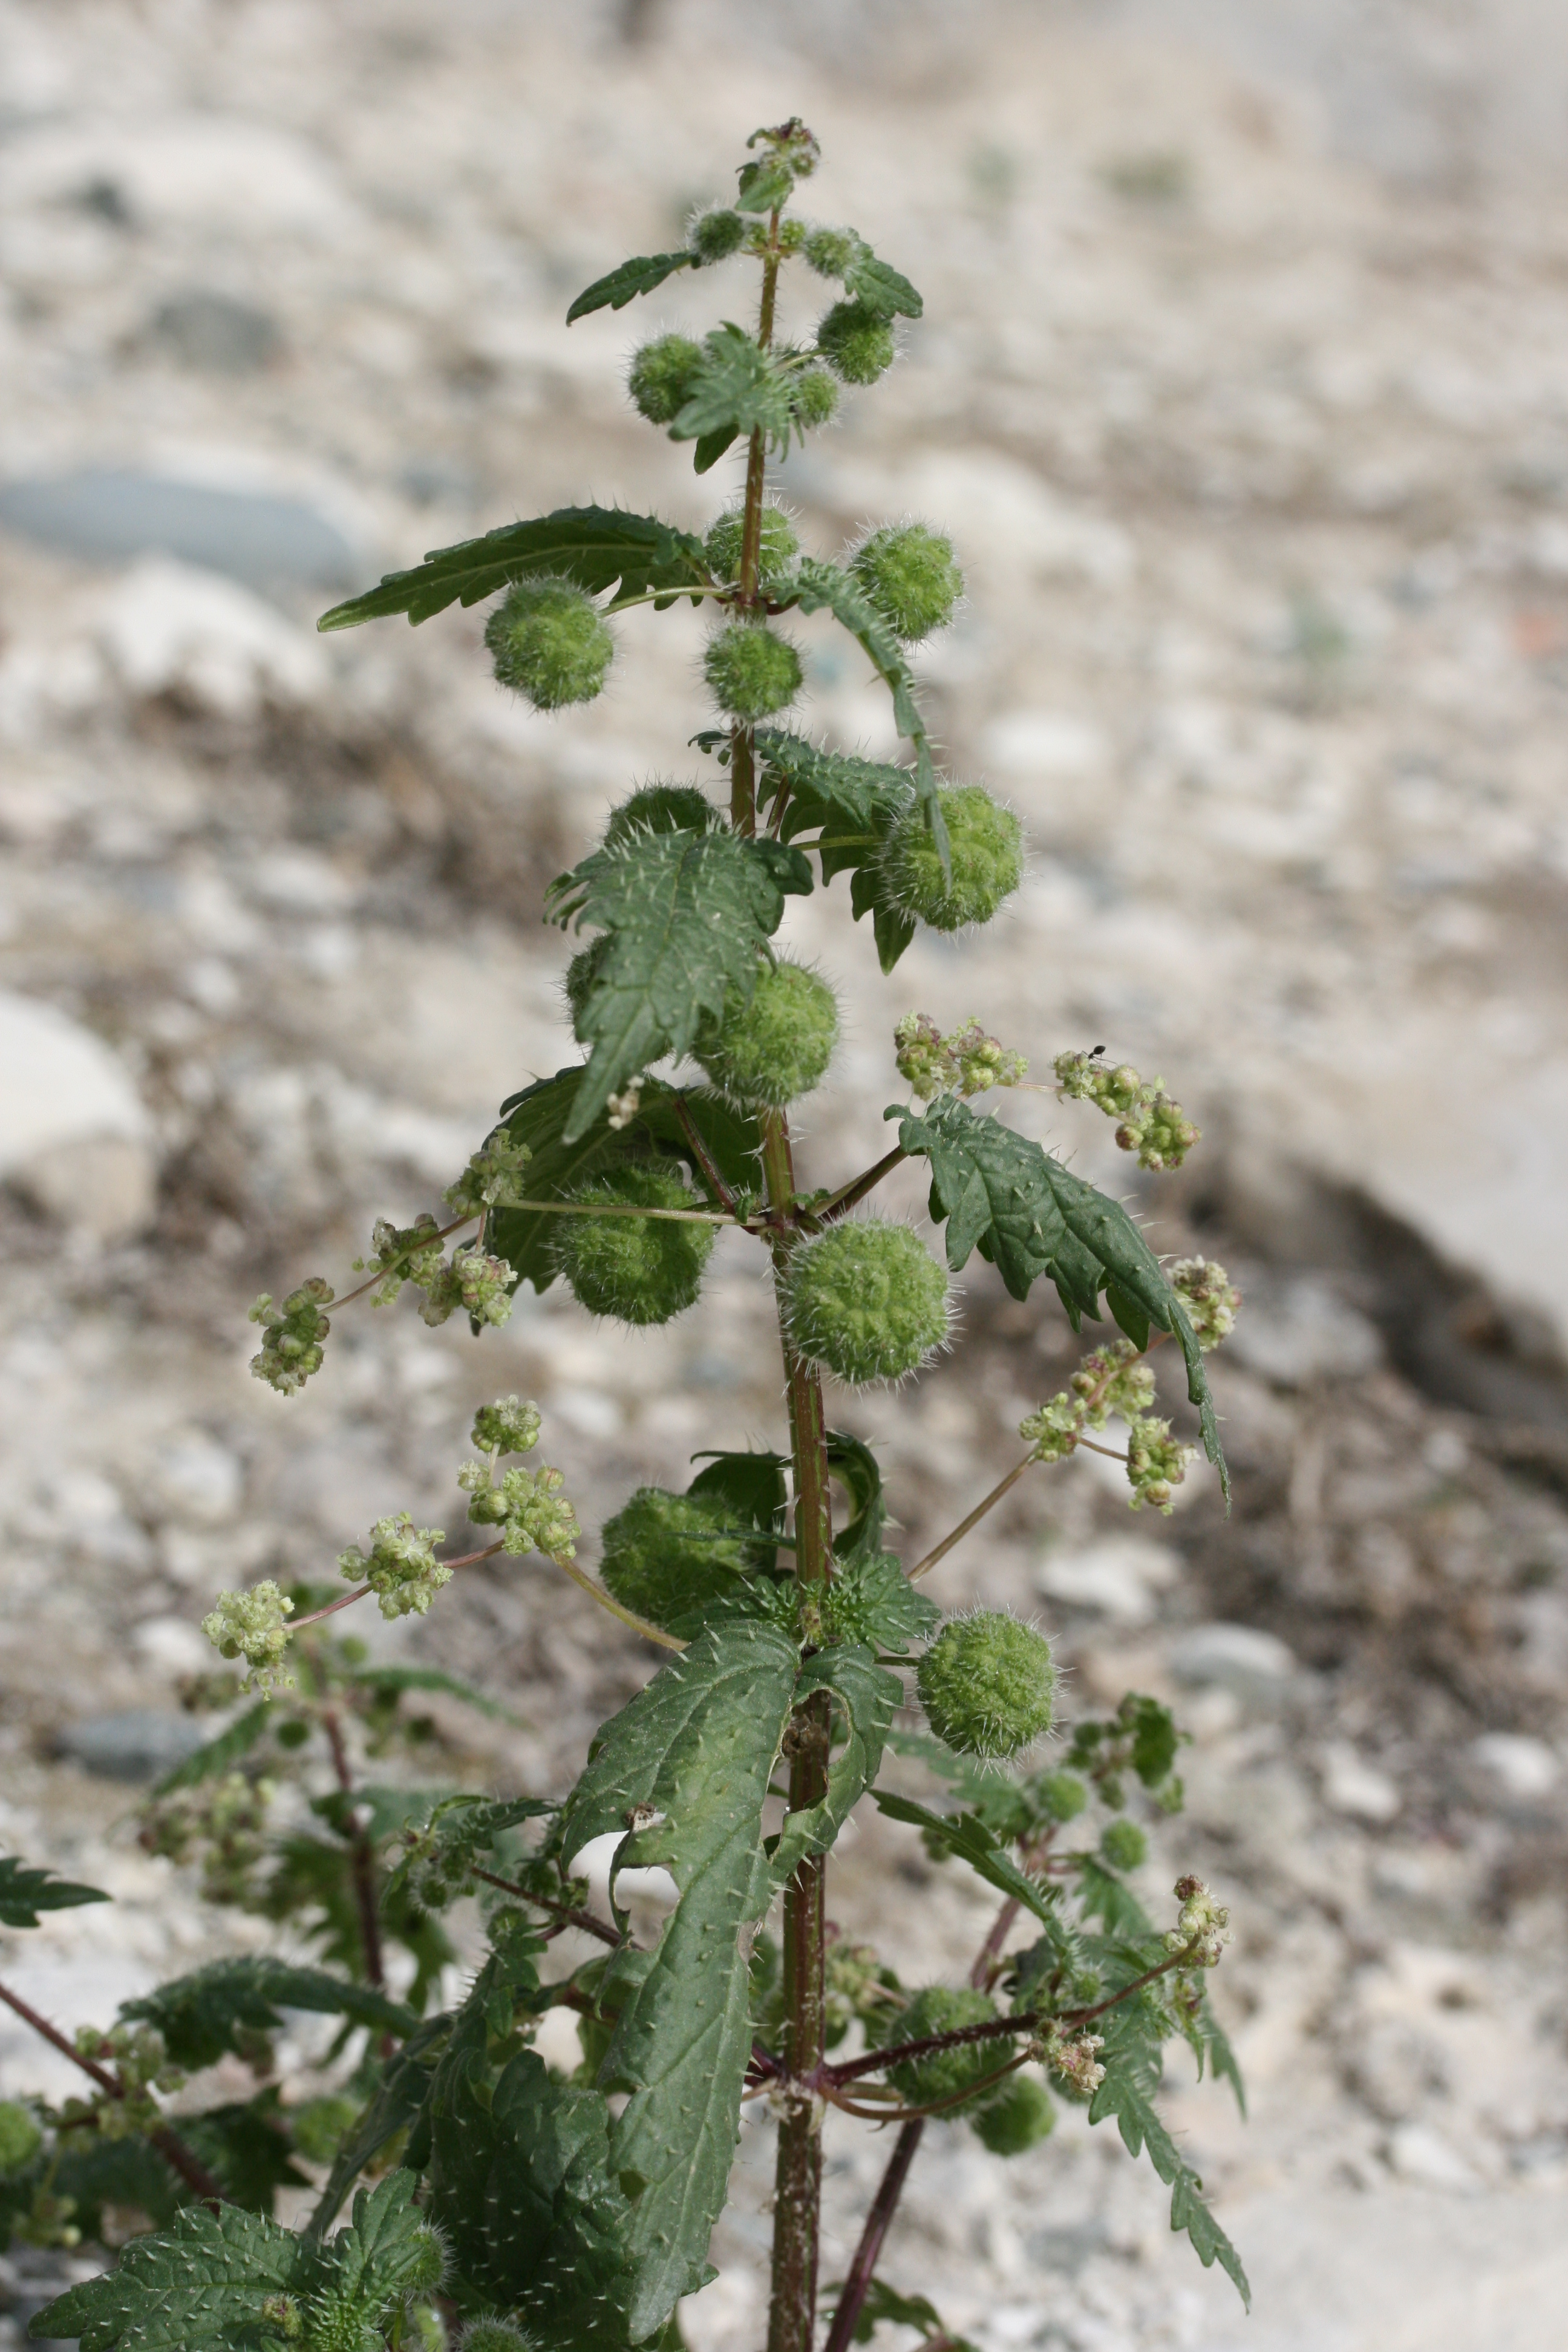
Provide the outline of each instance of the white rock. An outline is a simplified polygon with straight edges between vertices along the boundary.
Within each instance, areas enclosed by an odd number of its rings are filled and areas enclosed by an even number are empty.
[[[1288,1283],[1277,1296],[1249,1300],[1226,1345],[1235,1360],[1283,1387],[1300,1387],[1322,1375],[1362,1376],[1377,1367],[1384,1352],[1375,1327],[1316,1278],[1305,1276]]]
[[[150,1497],[165,1515],[190,1525],[212,1527],[225,1524],[236,1515],[243,1495],[244,1474],[241,1463],[230,1450],[199,1429],[183,1432],[163,1443],[153,1458],[150,1480]]]
[[[1171,1667],[1178,1681],[1194,1685],[1216,1685],[1247,1703],[1279,1702],[1300,1671],[1294,1654],[1283,1641],[1265,1630],[1218,1621],[1194,1628],[1179,1638],[1171,1651]]]
[[[604,1904],[609,1901],[610,1873],[615,1854],[626,1832],[611,1830],[590,1841],[569,1860],[573,1874],[585,1878],[596,1898]],[[661,1866],[626,1868],[616,1873],[615,1897],[622,1906],[636,1896],[673,1906],[679,1899],[679,1890],[671,1874]]]
[[[203,1672],[212,1667],[215,1654],[195,1622],[174,1616],[160,1616],[143,1620],[132,1629],[132,1643],[138,1655],[155,1670],[172,1676]]]
[[[1544,1741],[1527,1736],[1495,1733],[1481,1736],[1473,1742],[1469,1753],[1483,1775],[1491,1780],[1506,1797],[1529,1801],[1545,1796],[1556,1784],[1563,1771],[1559,1758]]]
[[[1093,1609],[1119,1622],[1131,1624],[1147,1622],[1156,1612],[1155,1593],[1169,1588],[1179,1576],[1181,1558],[1170,1546],[1131,1537],[1111,1537],[1078,1550],[1049,1551],[1036,1569],[1034,1580],[1042,1595],[1070,1605]]]
[[[225,227],[252,237],[266,228],[310,237],[338,234],[354,215],[321,154],[287,131],[250,119],[211,113],[174,114],[150,120],[138,110],[105,121],[53,124],[11,141],[0,160],[0,195],[9,205],[68,204],[93,184],[111,185],[133,215],[154,223],[188,224],[206,233]]]
[[[1428,2127],[1415,2122],[1399,2125],[1389,2136],[1386,2151],[1390,2167],[1399,2178],[1415,2185],[1464,2193],[1473,2193],[1481,2185],[1477,2174],[1456,2149]]]
[[[1023,709],[1001,714],[984,730],[980,744],[982,759],[989,768],[1006,777],[1071,778],[1092,773],[1103,768],[1110,757],[1110,746],[1100,728],[1073,714],[1058,710]]]
[[[321,698],[331,679],[330,665],[317,643],[261,598],[233,581],[163,556],[150,556],[136,563],[104,598],[98,614],[98,635],[104,653],[127,689],[143,698],[179,689],[203,708],[237,720],[254,718],[267,700],[287,705],[307,705]]]
[[[1324,1801],[1335,1811],[1380,1824],[1393,1820],[1401,1809],[1403,1800],[1396,1785],[1388,1776],[1367,1763],[1349,1743],[1331,1742],[1323,1752],[1321,1786]]]
[[[105,1243],[121,1240],[144,1227],[154,1207],[156,1170],[148,1116],[127,1071],[107,1045],[91,1032],[48,1003],[0,990],[0,1174],[46,1213]]]

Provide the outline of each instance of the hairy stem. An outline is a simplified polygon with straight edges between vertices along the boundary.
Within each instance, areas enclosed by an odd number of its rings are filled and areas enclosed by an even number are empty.
[[[787,2093],[779,2127],[768,2352],[810,2352],[814,2342],[821,2184],[821,2115],[814,2096],[797,2088]],[[822,2063],[825,2048],[825,1863],[819,1856],[801,1864],[784,1894],[783,1946],[785,2068],[795,2082],[814,2077]],[[795,1559],[797,1580],[806,1588],[825,1582],[831,1573],[831,1510],[826,1423],[819,1376],[796,1358],[785,1334],[783,1341],[791,1429],[795,1497]],[[822,1691],[795,1712],[788,1733],[790,1811],[818,1803],[826,1792],[831,1703]],[[795,1185],[786,1118],[776,1110],[765,1118],[763,1157],[770,1207],[786,1210]],[[775,1276],[781,1289],[794,1236],[781,1230],[774,1240]]]
[[[865,1197],[898,1165],[909,1156],[901,1147],[896,1147],[871,1168],[835,1194],[814,1213],[819,1223],[825,1223],[841,1215]]]
[[[620,1949],[623,1939],[615,1928],[591,1913],[556,1901],[477,1866],[470,1872],[474,1877],[549,1913],[565,1926],[575,1927],[616,1949]]]
[[[839,2299],[824,2352],[847,2352],[888,2231],[925,2128],[923,2117],[904,2123],[868,2217]]]
[[[910,1581],[922,1576],[938,1564],[1007,1493],[1034,1464],[1036,1457],[1031,1454],[1007,1474],[949,1534],[908,1572]]]
[[[725,1209],[733,1216],[736,1207],[735,1198],[724,1180],[692,1118],[684,1094],[677,1090],[672,1097],[678,1121],[703,1177]]]
[[[351,1801],[351,1842],[353,1878],[367,1980],[377,1990],[384,1989],[384,1967],[379,1919],[379,1897],[374,1849],[359,1807],[353,1803],[355,1786],[337,1710],[328,1707],[321,1715],[331,1748],[333,1766],[342,1793]]]
[[[112,2098],[124,2099],[125,2087],[114,2073],[78,2051],[69,2040],[20,1997],[0,1983],[0,2000],[12,2009],[25,2022],[94,2081]],[[224,2200],[220,2184],[171,2126],[159,2123],[145,2135],[176,2173],[201,2200],[216,2212]]]

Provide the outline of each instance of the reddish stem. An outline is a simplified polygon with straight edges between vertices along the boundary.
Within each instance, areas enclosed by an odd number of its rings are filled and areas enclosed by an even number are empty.
[[[824,2352],[847,2352],[892,2219],[924,2130],[923,2117],[904,2123],[868,2217],[839,2299]]]
[[[321,1712],[341,1791],[350,1800],[350,1829],[353,1874],[367,1980],[379,1990],[385,1985],[374,1848],[355,1799],[355,1788],[338,1714],[330,1706]]]

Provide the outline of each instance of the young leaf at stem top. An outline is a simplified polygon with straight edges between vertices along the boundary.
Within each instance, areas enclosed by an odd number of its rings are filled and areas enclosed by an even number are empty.
[[[37,1927],[39,1911],[64,1909],[112,1899],[100,1890],[58,1878],[50,1870],[29,1866],[15,1856],[0,1857],[0,1926],[16,1928]]]

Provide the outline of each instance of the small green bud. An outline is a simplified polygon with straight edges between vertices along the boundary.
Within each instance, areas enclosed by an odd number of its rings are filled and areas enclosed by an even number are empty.
[[[540,1409],[531,1402],[522,1403],[514,1393],[479,1409],[473,1423],[470,1442],[482,1453],[527,1454],[537,1444],[541,1427]]]
[[[1201,1349],[1205,1352],[1225,1339],[1233,1328],[1241,1297],[1223,1266],[1200,1257],[1179,1260],[1169,1268],[1168,1280],[1187,1310]]]
[[[933,1732],[955,1751],[997,1760],[1015,1755],[1050,1730],[1054,1714],[1058,1674],[1049,1642],[1043,1633],[1003,1612],[979,1610],[950,1622],[921,1659],[916,1675],[918,1696]]]
[[[696,784],[656,782],[639,788],[612,812],[605,824],[604,845],[608,848],[637,835],[685,830],[708,831],[718,814],[712,803]]]
[[[368,1582],[384,1619],[391,1620],[408,1613],[426,1614],[435,1593],[451,1580],[452,1570],[436,1559],[434,1547],[446,1541],[445,1530],[428,1528],[416,1529],[411,1514],[405,1511],[382,1517],[373,1526],[369,1553],[353,1545],[338,1556],[339,1573],[350,1583]]]
[[[879,1218],[844,1219],[794,1247],[784,1284],[789,1341],[797,1354],[856,1387],[900,1379],[917,1370],[946,1339],[949,1323],[948,1276],[910,1226]]]
[[[1189,1874],[1175,1882],[1174,1891],[1182,1905],[1177,1927],[1165,1934],[1164,1942],[1168,1953],[1192,1951],[1192,1965],[1205,1968],[1217,1967],[1224,1946],[1230,1941],[1228,1908],[1215,1903],[1206,1884]]]
[[[700,266],[710,265],[732,256],[745,240],[748,224],[742,215],[731,208],[718,208],[699,215],[692,223],[688,233],[688,247],[696,257]]]
[[[838,382],[826,366],[811,365],[799,370],[793,377],[791,402],[796,425],[803,431],[818,428],[828,422],[837,412],[840,394]]]
[[[277,1307],[269,1294],[262,1294],[250,1309],[248,1319],[265,1327],[262,1350],[250,1360],[250,1372],[282,1394],[294,1394],[321,1366],[323,1359],[323,1344],[331,1328],[323,1308],[334,1299],[332,1286],[321,1277],[311,1277],[297,1288]]]
[[[360,2294],[341,2289],[330,2290],[315,2298],[308,2308],[309,2352],[384,2352],[385,2338],[377,2313]]]
[[[735,1593],[738,1580],[752,1572],[756,1549],[741,1536],[724,1533],[731,1516],[721,1500],[702,1495],[679,1495],[651,1486],[637,1489],[603,1528],[600,1576],[607,1591],[627,1608],[660,1625],[701,1614],[716,1601]]]
[[[766,585],[778,580],[790,569],[799,551],[799,540],[788,517],[777,507],[769,506],[762,510],[758,556],[758,583]],[[709,530],[703,544],[714,576],[728,583],[740,580],[744,520],[743,509],[722,514]]]
[[[485,2318],[472,2322],[464,2331],[460,2343],[460,2352],[537,2352],[538,2339],[505,2319]]]
[[[926,2105],[963,2092],[993,2074],[1010,2054],[1005,2042],[990,2040],[963,2044],[889,2066],[888,2078],[912,2105]],[[994,2021],[998,2013],[994,2000],[977,1990],[935,1985],[921,1990],[885,2032],[889,2043],[918,2041]]]
[[[954,559],[951,541],[919,522],[877,530],[864,541],[847,567],[886,616],[897,635],[905,642],[917,642],[948,625],[963,589],[963,576]]]
[[[825,1075],[838,1038],[838,1008],[833,990],[816,972],[784,960],[759,969],[750,1004],[742,1004],[736,990],[728,991],[722,1020],[708,1025],[694,1046],[695,1056],[713,1082],[737,1101],[779,1108],[813,1090]]]
[[[454,1250],[450,1262],[439,1265],[425,1282],[426,1298],[420,1311],[422,1319],[429,1328],[437,1328],[459,1308],[467,1312],[474,1328],[504,1324],[512,1313],[510,1293],[520,1278],[508,1262],[472,1244]]]
[[[1137,1823],[1123,1818],[1109,1823],[1102,1832],[1100,1843],[1100,1855],[1112,1869],[1124,1872],[1137,1869],[1147,1860],[1148,1842],[1145,1832]]]
[[[856,387],[874,384],[893,362],[896,349],[893,331],[884,319],[856,299],[836,303],[819,322],[816,333],[816,349],[842,381]]]
[[[34,2116],[26,2106],[14,2101],[0,2101],[0,2178],[13,2178],[26,2170],[43,2145],[43,2133]]]
[[[644,344],[634,356],[628,376],[628,390],[634,404],[647,422],[668,426],[689,396],[692,382],[704,356],[700,345],[687,337],[671,332]]]
[[[601,691],[615,649],[615,641],[592,599],[582,589],[561,580],[541,579],[516,583],[487,620],[485,637],[498,682],[525,696],[538,710],[548,711],[595,699]]]
[[[862,241],[853,230],[820,226],[808,231],[805,236],[803,250],[807,264],[816,273],[825,278],[842,279],[862,249]]]
[[[998,2094],[967,2119],[989,2153],[1001,2158],[1012,2158],[1026,2152],[1047,2137],[1056,2125],[1056,2110],[1043,2084],[1032,2075],[1016,2074],[1010,2077]]]
[[[745,723],[764,719],[787,706],[802,688],[804,673],[800,656],[793,641],[759,624],[731,623],[710,638],[704,656],[704,677],[721,709]]]
[[[1103,2037],[1093,2034],[1068,2034],[1055,2021],[1046,2025],[1037,2043],[1031,2046],[1031,2054],[1054,2073],[1075,2103],[1089,2099],[1104,2079],[1105,2069],[1096,2054],[1104,2046]]]
[[[978,785],[940,787],[938,797],[950,844],[951,882],[943,875],[941,861],[922,810],[913,799],[890,829],[882,855],[882,871],[892,904],[937,930],[949,933],[989,921],[1020,882],[1022,868],[1022,832],[1017,817]]]
[[[1168,1517],[1173,1507],[1174,1487],[1184,1481],[1186,1465],[1195,1450],[1173,1438],[1169,1422],[1151,1417],[1132,1426],[1129,1433],[1127,1468],[1131,1488],[1130,1507],[1139,1510],[1145,1502]]]
[[[503,1125],[494,1129],[480,1150],[471,1156],[462,1175],[442,1193],[444,1202],[461,1214],[479,1215],[489,1207],[514,1205],[527,1197],[526,1167],[531,1156],[530,1150],[513,1138]]]
[[[557,1216],[554,1246],[555,1262],[579,1302],[594,1314],[640,1326],[666,1323],[694,1303],[715,1240],[712,1223],[621,1215],[564,1215]],[[700,1205],[672,1164],[649,1161],[627,1165],[575,1192],[570,1199],[592,1206],[688,1210]]]
[[[1033,1783],[1033,1790],[1043,1811],[1057,1823],[1066,1823],[1083,1812],[1088,1803],[1089,1792],[1085,1782],[1076,1774],[1063,1769],[1042,1773]]]

